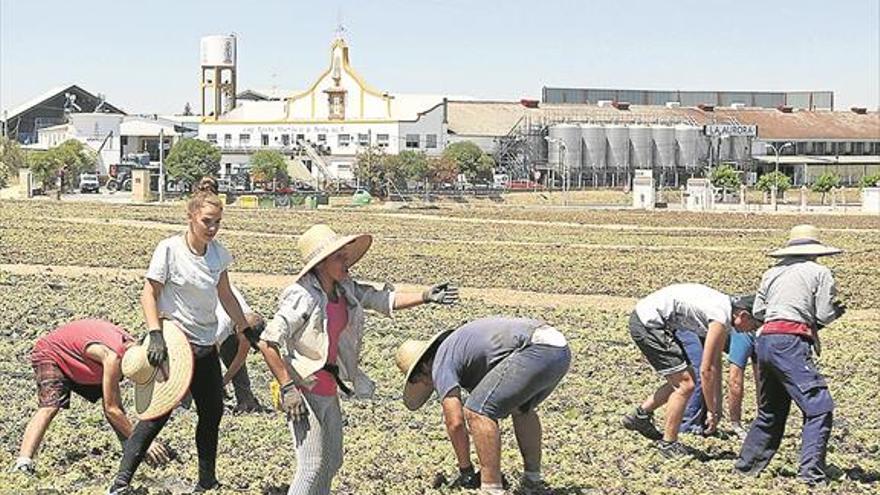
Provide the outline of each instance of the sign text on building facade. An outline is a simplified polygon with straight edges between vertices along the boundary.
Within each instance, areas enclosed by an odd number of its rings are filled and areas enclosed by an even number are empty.
[[[725,137],[729,136],[746,137],[757,137],[757,125],[729,124],[708,124],[703,127],[704,135],[712,137]]]

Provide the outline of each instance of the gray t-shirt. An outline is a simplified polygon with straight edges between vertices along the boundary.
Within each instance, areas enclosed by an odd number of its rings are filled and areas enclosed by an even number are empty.
[[[532,319],[520,318],[490,317],[469,322],[451,333],[439,346],[436,352],[432,369],[433,385],[441,400],[457,386],[471,392],[493,367],[515,350],[529,342],[535,329],[544,325],[542,321]]]
[[[232,262],[232,256],[216,239],[209,242],[204,256],[195,255],[189,250],[183,235],[177,235],[161,240],[155,250],[145,277],[163,283],[163,288],[158,301],[158,309],[179,323],[191,343],[203,346],[215,345],[217,334],[217,325],[216,308],[218,304],[217,286],[220,276]]]

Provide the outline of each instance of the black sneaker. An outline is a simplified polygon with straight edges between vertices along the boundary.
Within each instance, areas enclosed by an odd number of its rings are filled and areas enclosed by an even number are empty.
[[[655,441],[660,440],[664,437],[656,428],[653,423],[653,414],[648,413],[644,415],[640,415],[637,411],[624,416],[621,421],[622,426],[628,430],[635,431],[647,438]]]
[[[665,458],[674,459],[693,456],[693,452],[678,441],[668,442],[661,440],[656,443],[660,452]]]

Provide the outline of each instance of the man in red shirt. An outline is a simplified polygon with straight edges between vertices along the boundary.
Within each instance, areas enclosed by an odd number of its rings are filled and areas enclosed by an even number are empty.
[[[106,321],[95,319],[82,319],[65,324],[37,340],[31,355],[37,386],[38,409],[27,425],[18,458],[13,469],[31,475],[35,471],[33,458],[50,423],[61,408],[69,408],[71,391],[93,403],[102,397],[104,415],[122,442],[129,438],[134,428],[123,410],[119,383],[122,377],[121,364],[123,355],[128,348],[134,344],[134,339],[121,328]],[[148,458],[152,463],[159,464],[166,462],[172,454],[159,441],[153,443],[148,451]]]

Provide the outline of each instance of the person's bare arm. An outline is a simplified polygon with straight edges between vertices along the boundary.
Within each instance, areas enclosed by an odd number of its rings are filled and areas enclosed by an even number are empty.
[[[225,269],[220,275],[217,287],[219,301],[227,314],[234,323],[237,334],[249,326],[244,315],[240,304],[231,289],[228,277],[228,273]]]
[[[152,330],[161,329],[160,319],[158,307],[158,300],[164,285],[160,282],[151,279],[147,279],[144,284],[141,296],[141,303],[148,330]]]
[[[245,362],[248,352],[250,349],[250,345],[246,338],[241,334],[235,334],[228,337],[229,338],[234,338],[238,340],[238,347],[237,352],[233,360],[230,364],[225,373],[223,379],[223,385],[225,386],[233,379]]]
[[[442,406],[444,421],[450,441],[451,441],[458,463],[459,469],[471,467],[469,435],[464,417],[464,413],[460,393],[460,389],[456,388],[448,394],[442,401]]]
[[[425,303],[422,292],[395,292],[394,306],[394,310],[411,308]]]
[[[708,409],[706,423],[705,434],[712,434],[717,428],[717,424],[720,418],[719,399],[719,386],[721,378],[721,355],[727,336],[727,329],[724,324],[712,320],[709,324],[700,372],[703,393],[707,409]]]
[[[132,424],[126,415],[123,408],[119,383],[121,378],[121,360],[118,355],[103,344],[94,343],[85,348],[85,354],[87,358],[102,365],[102,389],[104,414],[111,426],[121,438],[126,439],[131,436],[133,429]]]
[[[279,350],[276,345],[267,343],[266,341],[262,341],[257,345],[268,367],[280,385],[284,385],[290,382],[293,378],[282,358]]]

